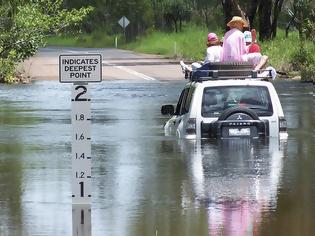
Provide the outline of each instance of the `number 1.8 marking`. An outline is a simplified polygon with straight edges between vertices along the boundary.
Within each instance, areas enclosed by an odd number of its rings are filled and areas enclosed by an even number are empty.
[[[76,120],[79,121],[83,121],[85,118],[84,114],[79,114],[81,115],[76,114],[75,117]]]

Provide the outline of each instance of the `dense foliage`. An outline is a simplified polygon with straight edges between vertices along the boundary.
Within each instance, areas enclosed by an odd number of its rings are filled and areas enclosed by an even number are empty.
[[[46,36],[50,34],[59,34],[68,30],[71,25],[72,29],[73,29],[80,24],[84,18],[92,9],[91,7],[81,8],[78,10],[74,9],[70,10],[62,9],[62,0],[58,0],[54,2],[47,0],[42,0],[26,1],[28,2],[13,0],[11,1],[5,1],[0,8],[1,17],[0,26],[0,81],[9,82],[13,80],[16,64],[26,59],[35,54],[38,48],[44,45]]]
[[[39,47],[44,45],[46,36],[66,32],[70,30],[82,30],[89,40],[99,43],[105,38],[99,32],[105,35],[108,41],[117,36],[121,36],[123,31],[117,20],[126,15],[130,23],[126,29],[127,43],[133,41],[153,32],[182,33],[185,27],[195,25],[202,28],[206,28],[210,31],[221,29],[226,30],[226,23],[234,15],[238,15],[247,19],[251,28],[257,28],[260,41],[267,41],[275,39],[279,27],[287,30],[287,35],[290,29],[297,29],[300,37],[300,46],[293,57],[303,61],[304,47],[304,40],[315,40],[315,0],[224,0],[218,1],[212,0],[92,0],[1,0],[0,11],[1,15],[0,22],[0,69],[0,80],[10,80],[13,76],[15,64],[33,55]],[[312,67],[314,63],[303,63],[299,66]],[[83,35],[79,40],[84,43]]]

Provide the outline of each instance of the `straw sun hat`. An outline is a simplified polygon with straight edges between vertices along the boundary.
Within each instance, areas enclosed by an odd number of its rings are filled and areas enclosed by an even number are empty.
[[[248,25],[246,21],[241,17],[237,16],[233,16],[233,18],[227,23],[227,27],[228,25],[229,27],[235,23],[238,22],[243,24],[243,27],[247,27]]]

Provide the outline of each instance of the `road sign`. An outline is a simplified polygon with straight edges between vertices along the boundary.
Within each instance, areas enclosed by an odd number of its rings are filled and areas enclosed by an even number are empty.
[[[122,25],[120,26],[124,28],[124,29],[129,25],[130,21],[124,16],[118,21],[119,25]]]
[[[72,89],[71,110],[72,136],[72,204],[91,204],[91,138],[90,134],[91,124],[90,94],[90,90],[88,84],[75,84]]]
[[[59,79],[61,83],[72,83],[93,82],[102,82],[102,59],[101,54],[84,54],[78,55],[70,54],[68,55],[59,55]]]

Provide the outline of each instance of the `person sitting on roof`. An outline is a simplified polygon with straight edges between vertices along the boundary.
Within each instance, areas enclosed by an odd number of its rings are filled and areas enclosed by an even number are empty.
[[[220,62],[221,60],[222,48],[220,44],[220,41],[218,37],[215,33],[209,33],[207,37],[207,43],[206,41],[207,48],[206,53],[205,60],[200,62],[196,62],[192,63],[191,68],[186,65],[183,61],[180,61],[180,64],[184,73],[187,71],[192,72],[190,71],[195,70],[201,67],[203,64],[211,62]]]
[[[268,56],[264,55],[261,54],[260,46],[257,43],[255,38],[256,38],[253,33],[255,31],[253,28],[252,32],[248,31],[245,31],[244,33],[244,37],[246,45],[246,50],[247,54],[245,55],[243,55],[243,60],[246,61],[250,62],[253,66],[255,70],[259,70],[264,68],[267,63],[268,59]]]
[[[246,54],[246,46],[243,33],[242,32],[243,28],[247,26],[247,22],[240,17],[238,16],[234,16],[227,24],[227,25],[230,29],[229,31],[225,33],[223,43],[222,55],[221,60],[223,62],[240,62],[244,61],[243,57],[242,56]]]
[[[260,70],[264,69],[268,61],[268,56],[264,55],[261,54],[261,50],[259,45],[257,44],[256,39],[256,32],[254,29],[250,32],[251,31],[245,31],[244,33],[244,37],[246,45],[247,54],[246,54],[242,56],[244,61],[247,61],[253,65],[254,70]],[[261,75],[259,76],[268,76],[269,74],[269,69],[271,72],[271,76],[274,80],[276,76],[276,70],[272,67],[268,66],[265,70],[268,70],[259,74]]]

